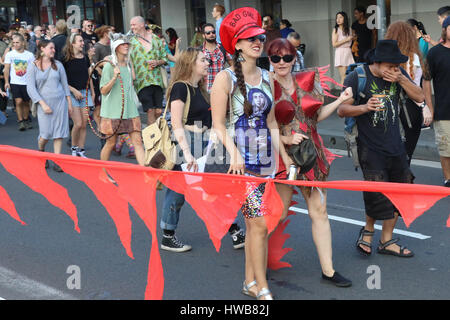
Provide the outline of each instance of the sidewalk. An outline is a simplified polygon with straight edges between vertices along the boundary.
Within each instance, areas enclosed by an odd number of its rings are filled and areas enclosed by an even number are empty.
[[[318,124],[318,133],[322,136],[324,143],[327,148],[334,149],[347,150],[346,143],[344,137],[344,119],[341,119],[335,112],[332,116]],[[440,159],[435,143],[434,128],[422,131],[413,158],[414,159],[440,162]]]

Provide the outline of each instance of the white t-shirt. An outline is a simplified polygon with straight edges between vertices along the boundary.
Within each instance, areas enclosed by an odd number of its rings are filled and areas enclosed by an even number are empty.
[[[10,83],[17,85],[27,85],[27,79],[26,75],[28,68],[29,64],[33,63],[35,59],[34,55],[30,52],[25,50],[24,52],[20,53],[15,50],[12,50],[6,54],[5,59],[5,64],[11,64],[10,73]]]

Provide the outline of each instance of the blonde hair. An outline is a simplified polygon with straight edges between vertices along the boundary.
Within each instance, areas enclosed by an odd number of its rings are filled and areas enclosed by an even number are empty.
[[[67,34],[67,24],[65,20],[61,19],[59,20],[58,20],[55,27],[58,33],[61,34]]]
[[[194,71],[193,70],[196,64],[197,59],[199,54],[202,50],[198,48],[190,47],[186,50],[181,51],[175,65],[169,86],[167,91],[166,96],[167,101],[169,101],[171,92],[173,87],[175,83],[180,82],[188,83]],[[209,104],[209,96],[206,90],[204,79],[199,82],[199,87],[204,98]]]

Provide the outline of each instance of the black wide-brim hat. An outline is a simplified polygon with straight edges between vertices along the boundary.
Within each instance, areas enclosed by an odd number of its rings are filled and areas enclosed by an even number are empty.
[[[371,58],[373,62],[380,62],[398,64],[402,64],[407,62],[409,58],[401,53],[398,44],[396,40],[379,40]]]

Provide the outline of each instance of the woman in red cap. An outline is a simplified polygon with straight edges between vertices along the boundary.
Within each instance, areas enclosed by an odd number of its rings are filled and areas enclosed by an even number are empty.
[[[284,39],[276,39],[268,47],[269,58],[274,70],[274,100],[276,118],[281,130],[282,141],[287,148],[293,145],[299,144],[305,139],[310,139],[314,142],[317,153],[317,159],[315,165],[309,172],[298,175],[297,180],[307,180],[326,181],[329,171],[332,155],[324,146],[322,140],[317,132],[317,123],[326,119],[335,111],[340,104],[352,97],[352,88],[345,90],[337,100],[329,105],[323,106],[323,92],[314,87],[316,80],[316,73],[312,70],[307,71],[302,74],[310,73],[312,77],[297,77],[291,73],[296,57],[296,49],[290,42]],[[331,231],[326,208],[326,189],[322,189],[306,187],[300,187],[308,208],[309,215],[312,221],[312,232],[322,269],[322,277],[340,287],[346,287],[351,286],[351,281],[344,278],[333,269],[332,254],[332,242]],[[293,187],[279,183],[277,189],[284,203],[284,210],[281,221],[287,217],[293,194]],[[286,179],[286,169],[281,164],[278,179]],[[306,92],[310,89],[304,89],[307,82],[310,86],[312,92]]]
[[[279,142],[278,127],[275,119],[269,73],[257,67],[256,62],[262,53],[265,40],[265,30],[261,28],[261,17],[254,8],[240,8],[230,13],[222,22],[220,33],[222,44],[230,54],[234,54],[233,61],[233,67],[227,69],[218,74],[212,87],[211,98],[213,125],[215,132],[230,155],[231,162],[228,173],[234,174],[273,178],[277,170],[275,152],[278,147],[282,158],[286,166],[290,166],[291,160]],[[248,196],[241,210],[246,219],[247,233],[245,247],[246,262],[245,281],[243,287],[244,294],[260,299],[273,299],[268,287],[266,276],[267,264],[268,230],[264,216],[268,213],[261,205],[266,184],[256,184],[248,183]]]

